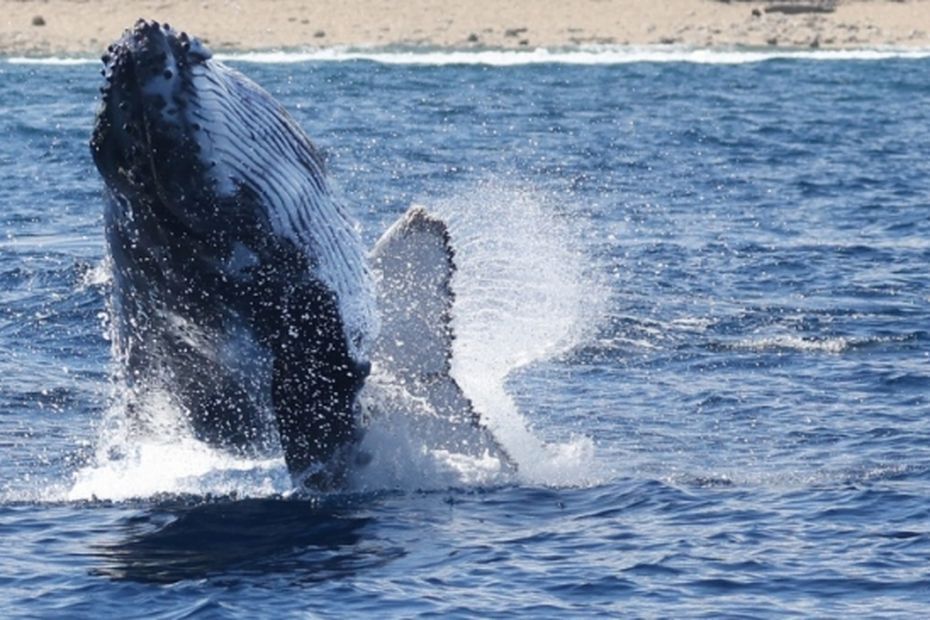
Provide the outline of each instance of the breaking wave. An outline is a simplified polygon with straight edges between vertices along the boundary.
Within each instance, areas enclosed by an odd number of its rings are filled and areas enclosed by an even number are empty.
[[[697,48],[669,45],[628,46],[606,45],[587,45],[568,49],[498,50],[445,50],[426,48],[390,48],[338,47],[285,51],[263,51],[214,54],[216,58],[225,61],[272,64],[365,61],[394,65],[424,65],[433,66],[458,65],[513,66],[540,64],[599,65],[612,65],[638,63],[683,63],[728,65],[754,63],[776,60],[837,61],[874,61],[892,59],[922,59],[930,57],[930,49],[886,47],[824,50],[781,48]],[[72,65],[100,63],[97,58],[83,57],[31,57],[18,56],[5,59],[10,64]]]

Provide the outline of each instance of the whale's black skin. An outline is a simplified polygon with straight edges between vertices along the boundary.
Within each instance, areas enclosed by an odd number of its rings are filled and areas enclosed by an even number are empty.
[[[332,462],[357,437],[355,399],[368,373],[371,324],[364,310],[370,290],[364,259],[353,224],[328,189],[321,158],[304,133],[270,95],[238,73],[215,61],[199,42],[166,26],[141,20],[104,55],[106,81],[91,143],[93,158],[108,187],[104,226],[113,268],[112,304],[116,354],[136,407],[155,390],[168,395],[185,414],[197,437],[219,447],[252,453],[279,438],[289,470],[298,479],[310,468]]]

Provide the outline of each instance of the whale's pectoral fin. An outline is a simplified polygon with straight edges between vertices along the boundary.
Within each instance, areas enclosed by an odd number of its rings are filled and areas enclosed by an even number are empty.
[[[471,402],[451,374],[452,346],[454,338],[452,315],[454,297],[452,278],[455,271],[455,256],[445,222],[418,206],[413,206],[384,233],[371,252],[370,259],[377,281],[381,328],[372,359],[379,372],[399,380],[411,395],[427,400],[435,416],[435,436],[447,450],[489,451],[509,468],[514,467],[509,458],[481,421]],[[470,433],[461,432],[464,427],[478,430]]]
[[[378,283],[378,304],[381,321],[381,329],[374,356],[383,369],[398,377],[424,381],[432,377],[449,374],[453,336],[451,314],[454,297],[450,282],[455,269],[453,252],[445,224],[421,207],[414,206],[383,234],[370,255]]]

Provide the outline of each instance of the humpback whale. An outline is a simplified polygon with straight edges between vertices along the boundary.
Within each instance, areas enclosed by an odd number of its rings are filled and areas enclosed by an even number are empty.
[[[133,423],[145,428],[144,402],[157,394],[168,398],[198,440],[243,455],[280,449],[296,483],[328,488],[339,484],[346,465],[360,457],[354,450],[364,426],[360,397],[374,366],[404,384],[414,396],[433,402],[433,417],[480,427],[480,445],[503,455],[450,375],[453,254],[444,224],[421,208],[411,208],[367,256],[349,211],[329,187],[322,155],[290,115],[260,86],[215,59],[201,42],[164,24],[140,20],[103,55],[105,81],[91,141],[92,157],[106,185],[105,232],[113,276],[110,304],[114,353],[120,378],[130,396],[127,405]]]

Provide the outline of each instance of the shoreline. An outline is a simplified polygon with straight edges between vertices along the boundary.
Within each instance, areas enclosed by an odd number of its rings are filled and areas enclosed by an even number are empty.
[[[247,50],[221,50],[214,53],[215,58],[222,61],[264,64],[286,64],[367,61],[390,65],[476,65],[504,67],[539,64],[588,65],[609,65],[641,63],[745,64],[778,59],[831,61],[902,59],[930,59],[930,46],[918,48],[869,47],[821,49],[778,47],[693,48],[662,45],[647,45],[631,47],[600,46],[596,48],[583,47],[556,49],[541,48],[529,49],[461,49],[437,47],[372,47]],[[5,54],[0,51],[0,65],[95,65],[100,63],[99,56],[89,53],[70,55]]]
[[[199,37],[216,51],[238,53],[352,48],[368,50],[445,51],[581,50],[588,46],[670,48],[759,51],[881,49],[930,49],[930,0],[625,0],[515,0],[503,7],[494,0],[473,0],[468,6],[448,0],[408,0],[398,7],[388,0],[278,0],[274,4],[244,0],[184,2],[178,0],[0,0],[0,56],[63,57],[97,56],[140,16],[170,23]]]

